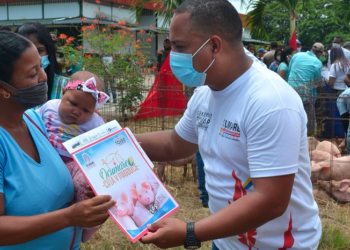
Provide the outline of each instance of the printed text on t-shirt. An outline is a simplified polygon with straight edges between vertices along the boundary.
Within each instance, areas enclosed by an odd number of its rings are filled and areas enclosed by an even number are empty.
[[[238,124],[227,120],[225,118],[220,129],[219,134],[221,136],[228,139],[233,140],[239,141],[240,135],[240,129]]]
[[[197,124],[198,128],[200,128],[206,131],[208,127],[212,117],[212,114],[207,112],[199,111],[197,111]]]

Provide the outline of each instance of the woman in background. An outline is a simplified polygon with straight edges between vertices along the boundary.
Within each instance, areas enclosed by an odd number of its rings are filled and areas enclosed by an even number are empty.
[[[274,58],[276,60],[270,64],[272,65],[269,66],[269,69],[275,72],[277,72],[277,70],[281,60],[281,57],[282,49],[279,48],[275,50]]]
[[[62,88],[65,87],[69,79],[61,75],[61,70],[57,62],[56,56],[56,52],[54,43],[50,34],[46,27],[38,22],[27,22],[17,28],[15,32],[25,37],[31,41],[36,47],[38,51],[41,58],[42,66],[47,76],[48,92],[48,100],[55,99],[61,99],[62,92]]]
[[[293,56],[296,52],[294,48],[290,47],[282,51],[281,56],[281,61],[278,67],[277,72],[285,81],[288,81],[290,71],[289,68],[289,64]]]

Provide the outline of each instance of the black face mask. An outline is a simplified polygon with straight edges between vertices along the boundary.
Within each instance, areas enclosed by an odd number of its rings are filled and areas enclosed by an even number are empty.
[[[18,102],[21,106],[27,110],[38,106],[44,104],[47,100],[47,93],[48,89],[47,82],[41,82],[32,86],[24,88],[17,89],[15,88],[11,85],[1,80],[0,82],[6,86],[10,87],[11,88],[17,92],[18,96],[15,96],[11,95],[12,98]]]
[[[168,47],[164,46],[165,51],[166,50],[170,50],[172,47],[173,46]]]

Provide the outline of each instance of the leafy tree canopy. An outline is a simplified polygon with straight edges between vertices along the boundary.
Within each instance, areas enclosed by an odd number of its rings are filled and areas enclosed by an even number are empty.
[[[347,3],[343,0],[310,0],[306,5],[298,5],[296,11],[298,15],[296,22],[296,27],[297,37],[302,43],[303,47],[310,48],[314,42],[322,42],[325,46],[332,42],[334,36],[342,36],[345,41],[350,41],[350,15],[344,8],[349,9],[349,3]],[[263,27],[267,35],[264,37],[253,29],[251,33],[253,39],[263,39],[269,41],[275,40],[280,41],[285,44],[289,44],[290,30],[289,12],[285,6],[281,4],[281,1],[268,1],[264,0],[265,4],[262,15]],[[254,13],[260,13],[256,9]]]

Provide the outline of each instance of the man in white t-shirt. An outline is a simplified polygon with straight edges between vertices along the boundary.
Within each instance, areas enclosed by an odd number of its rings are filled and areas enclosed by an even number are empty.
[[[184,244],[186,248],[194,249],[200,247],[200,242],[214,240],[213,249],[227,250],[234,249],[244,250],[253,249],[265,250],[280,249],[316,250],[321,234],[321,223],[318,213],[318,207],[313,198],[310,177],[310,160],[308,155],[306,126],[307,120],[300,97],[285,81],[276,74],[251,59],[245,52],[241,42],[242,24],[237,12],[227,0],[187,0],[176,9],[170,27],[170,39],[173,45],[173,49],[170,55],[170,65],[174,74],[182,83],[192,87],[206,85],[197,89],[189,102],[188,107],[183,117],[173,130],[135,135],[151,160],[162,161],[173,160],[186,157],[194,153],[199,149],[204,162],[206,175],[206,186],[209,196],[209,207],[212,214],[199,221],[186,223],[178,219],[168,218],[147,226],[149,232],[140,240],[146,244],[151,243],[163,248],[174,247]]]
[[[335,36],[337,37],[334,37],[332,47],[342,47],[343,50],[345,56],[349,62],[350,64],[350,51],[344,48],[341,46],[343,45],[343,38],[339,36]],[[330,61],[331,50],[329,50],[328,53],[328,68],[332,67],[331,66],[331,59]]]

